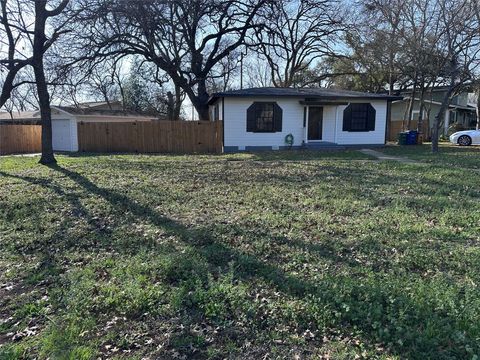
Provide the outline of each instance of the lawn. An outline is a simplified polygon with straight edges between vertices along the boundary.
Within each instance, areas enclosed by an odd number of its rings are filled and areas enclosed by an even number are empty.
[[[431,143],[426,143],[422,145],[410,146],[403,146],[391,145],[381,151],[387,154],[397,156],[405,156],[414,160],[417,160],[435,165],[461,167],[466,168],[480,170],[480,146],[476,146],[462,147],[448,143],[439,143],[439,152],[435,154],[431,152]]]
[[[475,158],[461,149],[449,147],[447,159],[455,158],[457,169],[437,156],[433,166],[376,161],[355,151],[337,152],[284,152],[211,156],[145,156],[137,155],[58,157],[59,166],[50,168],[38,165],[35,158],[0,158],[0,359],[169,359],[306,359],[361,359],[478,359],[480,352],[480,185],[478,173],[471,171]]]

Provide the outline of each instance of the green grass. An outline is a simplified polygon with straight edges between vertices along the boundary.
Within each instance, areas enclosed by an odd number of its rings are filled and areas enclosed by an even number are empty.
[[[431,152],[431,144],[427,143],[422,145],[406,146],[390,145],[381,151],[390,155],[409,157],[408,158],[432,164],[438,166],[442,166],[458,168],[460,167],[470,169],[480,170],[480,146],[461,147],[447,143],[440,143],[439,152],[435,154]]]
[[[397,359],[477,359],[480,354],[480,188],[477,173],[471,171],[478,150],[449,147],[432,157],[427,152],[389,148],[384,151],[434,163],[429,167],[391,162],[378,162],[355,151],[335,152],[278,152],[208,156],[59,156],[59,167],[45,167],[35,164],[36,159],[12,157],[0,159],[0,359],[95,359],[99,357],[122,359],[163,358],[223,359],[228,358],[318,358],[345,359],[360,358]]]

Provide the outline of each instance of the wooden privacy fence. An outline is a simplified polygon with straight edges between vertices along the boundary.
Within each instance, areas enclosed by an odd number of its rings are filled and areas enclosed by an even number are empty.
[[[0,154],[27,153],[32,153],[41,152],[41,125],[20,125],[0,124]]]
[[[102,123],[96,122],[78,124],[78,134],[79,150],[85,152],[128,152],[151,153],[222,153],[223,125],[221,121],[152,121],[147,122]]]
[[[388,141],[397,141],[398,137],[398,133],[402,131],[402,121],[391,121],[389,125],[388,137]],[[428,120],[423,121],[423,136],[424,140],[430,138],[430,130],[428,124]],[[417,120],[413,120],[412,119],[410,128],[416,130],[417,128]]]

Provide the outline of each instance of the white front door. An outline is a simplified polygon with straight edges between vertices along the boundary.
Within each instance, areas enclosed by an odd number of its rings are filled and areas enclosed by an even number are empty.
[[[52,130],[53,150],[58,151],[72,151],[72,147],[71,120],[58,120],[54,119],[56,120],[52,120]]]

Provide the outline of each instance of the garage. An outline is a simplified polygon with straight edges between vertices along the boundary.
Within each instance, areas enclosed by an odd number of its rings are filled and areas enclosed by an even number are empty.
[[[150,122],[158,119],[155,117],[145,116],[132,112],[124,111],[121,102],[112,102],[110,103],[100,102],[77,104],[74,106],[51,106],[52,128],[52,143],[54,151],[76,152],[79,150],[78,139],[78,124],[89,123],[134,123],[140,121],[145,121]],[[41,121],[40,110],[27,112],[0,113],[0,124],[16,125],[41,125]],[[30,144],[22,147],[29,150],[32,149],[39,151],[40,145]],[[41,131],[35,130],[39,132],[37,139],[40,135]],[[21,152],[25,150],[15,150]]]

